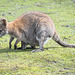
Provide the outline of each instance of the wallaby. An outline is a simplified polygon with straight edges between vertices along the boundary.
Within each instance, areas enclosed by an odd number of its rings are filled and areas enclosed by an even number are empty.
[[[39,46],[39,49],[32,50],[32,52],[36,52],[45,50],[44,49],[44,46],[48,39],[51,38],[55,41],[60,45],[64,47],[70,47],[75,48],[75,44],[67,44],[61,41],[59,37],[55,28],[55,26],[53,22],[49,16],[41,12],[35,11],[33,11],[25,13],[13,21],[11,22],[7,22],[7,20],[5,19],[1,19],[0,22],[0,37],[1,37],[6,34],[9,34],[11,38],[10,39],[9,46],[11,49],[11,43],[16,36],[17,39],[14,45],[14,49],[18,48],[17,47],[18,42],[22,41],[26,43],[23,44],[22,42],[22,45],[26,46],[26,45],[30,44],[28,45],[35,46]]]

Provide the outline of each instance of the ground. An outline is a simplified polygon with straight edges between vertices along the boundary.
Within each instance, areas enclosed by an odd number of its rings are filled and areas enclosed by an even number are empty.
[[[48,42],[45,46],[45,50],[42,52],[31,53],[31,50],[33,49],[19,50],[14,50],[13,43],[14,45],[15,39],[12,44],[12,48],[10,51],[8,47],[9,41],[9,35],[6,35],[1,38],[0,39],[0,75],[75,75],[75,48],[66,48],[62,47],[55,42],[51,39]],[[29,11],[40,11],[45,13],[49,15],[52,19],[55,24],[56,29],[62,41],[63,41],[70,44],[75,44],[75,1],[73,0],[41,0],[1,0],[0,3],[0,18],[3,17],[7,19],[9,21],[11,21],[15,19],[22,14]],[[20,43],[17,45],[20,46]]]

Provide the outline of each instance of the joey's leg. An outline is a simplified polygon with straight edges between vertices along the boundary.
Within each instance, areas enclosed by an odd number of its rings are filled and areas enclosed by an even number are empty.
[[[35,49],[35,45],[30,45],[30,47],[26,47],[26,49]]]
[[[25,42],[21,41],[21,47],[17,48],[18,49],[26,49],[27,44]]]
[[[20,39],[17,39],[14,45],[14,49],[17,49],[17,45],[20,41]]]
[[[24,43],[26,42],[21,41],[21,47],[17,48],[18,49],[35,49],[35,45],[30,45],[30,47],[27,47],[28,44]]]
[[[14,39],[14,37],[11,37],[9,43],[9,49],[11,49],[11,44]]]
[[[30,47],[27,47],[28,44],[22,41],[21,42],[21,48],[24,49],[35,49],[35,45],[30,45]]]
[[[34,45],[30,47],[32,48],[30,49],[35,49],[35,45]]]
[[[22,49],[26,49],[27,44],[25,42],[21,41],[21,45]]]

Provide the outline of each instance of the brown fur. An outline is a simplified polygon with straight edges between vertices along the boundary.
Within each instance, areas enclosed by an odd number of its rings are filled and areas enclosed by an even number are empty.
[[[11,37],[9,44],[11,49],[11,43],[13,40],[15,36],[17,39],[14,46],[14,49],[16,49],[16,47],[17,43],[21,41],[25,42],[25,45],[30,44],[28,45],[35,46],[40,46],[40,49],[32,51],[32,52],[39,51],[43,51],[44,42],[48,39],[46,38],[51,38],[52,36],[52,39],[62,46],[67,47],[74,47],[75,49],[75,45],[65,44],[67,43],[62,42],[58,36],[57,32],[55,28],[55,26],[53,22],[49,16],[43,13],[35,11],[31,11],[33,12],[29,12],[22,15],[15,20],[11,22],[6,22],[5,28],[6,32],[5,33],[7,32]],[[0,26],[3,26],[4,28],[4,25],[0,24]],[[5,24],[5,21],[4,22]]]

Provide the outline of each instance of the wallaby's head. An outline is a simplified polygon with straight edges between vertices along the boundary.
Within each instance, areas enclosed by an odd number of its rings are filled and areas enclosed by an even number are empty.
[[[6,24],[6,19],[2,18],[1,20],[0,18],[0,37],[1,37],[6,34],[6,26],[7,22]]]

